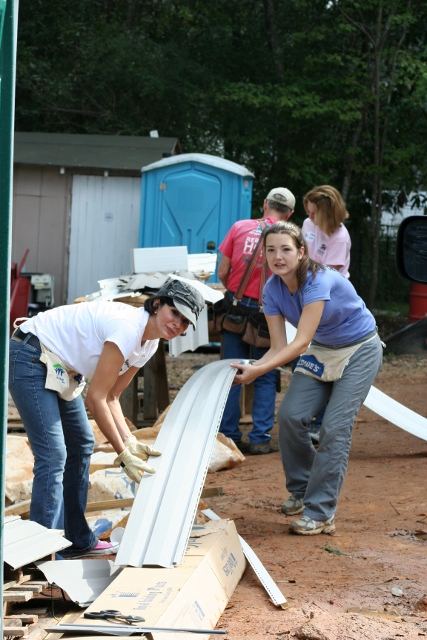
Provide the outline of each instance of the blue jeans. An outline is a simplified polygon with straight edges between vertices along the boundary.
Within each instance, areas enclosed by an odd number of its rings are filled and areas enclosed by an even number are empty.
[[[83,401],[81,396],[69,402],[61,399],[56,392],[45,389],[46,367],[40,360],[41,351],[35,347],[27,344],[25,338],[22,343],[14,340],[9,341],[9,389],[25,428],[34,457],[34,476],[30,512],[30,519],[50,529],[64,529],[66,538],[74,544],[69,550],[87,551],[93,548],[97,543],[97,538],[91,530],[85,518],[89,479],[90,458],[94,447],[94,437],[88,421]]]
[[[269,432],[272,428],[274,423],[276,392],[276,371],[273,370],[257,378],[254,382],[254,394],[252,410],[253,427],[249,434],[250,444],[264,444],[269,442],[271,438]],[[239,422],[241,415],[239,400],[241,385],[236,385],[230,389],[219,431],[236,442],[241,440],[242,434],[239,427]],[[222,359],[259,359],[266,353],[268,349],[251,346],[242,341],[243,337],[223,330],[222,335]]]

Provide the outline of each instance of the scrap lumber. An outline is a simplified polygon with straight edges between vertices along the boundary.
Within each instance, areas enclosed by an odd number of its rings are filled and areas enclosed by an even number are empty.
[[[19,586],[19,590],[26,591],[30,591],[34,593],[40,593],[43,589],[47,588],[49,583],[46,581],[30,581],[26,583],[23,583]]]
[[[5,517],[15,515],[20,515],[22,516],[29,515],[30,510],[30,506],[31,500],[26,500],[19,503],[13,504],[5,508],[4,513]]]
[[[22,637],[28,635],[28,626],[23,626],[21,619],[15,619],[13,620],[8,620],[4,622],[3,629],[3,636],[14,637]]]
[[[86,513],[99,510],[120,509],[132,507],[135,498],[129,498],[115,499],[96,502],[88,502],[86,508]],[[30,507],[30,500],[28,500],[15,504],[5,508],[5,517],[8,516],[19,515],[24,516],[29,515]],[[203,489],[201,497],[204,498],[223,495],[222,487],[210,487]],[[112,465],[98,465],[107,468],[108,468]]]
[[[202,489],[201,497],[202,499],[212,497],[221,496],[223,495],[223,491],[222,487],[206,487]]]
[[[132,507],[134,501],[134,497],[128,498],[116,499],[101,501],[87,503],[86,508],[86,512],[96,511],[100,510],[119,509]]]
[[[33,592],[29,591],[8,589],[9,590],[4,591],[3,596],[3,602],[26,602],[33,597]]]
[[[37,622],[39,617],[37,614],[10,614],[12,615],[7,615],[3,618],[6,620],[12,620],[17,619],[22,621],[20,622],[24,622],[27,624],[33,624]]]

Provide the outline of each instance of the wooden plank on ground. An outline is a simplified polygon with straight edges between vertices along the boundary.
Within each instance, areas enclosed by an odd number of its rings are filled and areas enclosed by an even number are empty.
[[[3,602],[25,602],[31,599],[34,594],[30,591],[24,591],[18,590],[20,591],[10,589],[3,592]]]
[[[22,626],[22,621],[19,619],[15,619],[13,620],[9,620],[4,624],[3,629],[3,636],[18,637],[22,637],[28,633],[28,626]]]
[[[90,512],[94,511],[103,510],[101,511],[112,509],[127,508],[132,507],[135,498],[124,498],[122,499],[116,499],[101,501],[87,503],[86,508],[86,512]],[[209,487],[203,489],[201,496],[203,498],[218,496],[222,496],[223,492],[222,487]]]
[[[128,498],[116,499],[94,502],[87,503],[86,508],[86,512],[112,509],[128,508],[132,506],[134,501],[134,497]]]
[[[49,582],[47,580],[43,579],[34,579],[27,583],[29,585],[40,585],[42,588],[43,589],[47,588],[49,586]]]
[[[9,435],[20,436],[27,436],[24,426],[22,423],[16,422],[18,423],[8,423],[7,426],[7,432]]]
[[[223,492],[222,487],[206,487],[202,490],[201,497],[202,499],[210,497],[221,496],[223,495]]]
[[[59,624],[71,624],[81,617],[81,609],[77,610],[79,611],[73,610],[69,611],[64,615],[62,619],[55,621]],[[64,636],[57,633],[49,633],[45,632],[44,640],[58,640]],[[47,627],[47,624],[42,625]]]
[[[39,616],[34,614],[14,614],[12,615],[7,615],[5,616],[5,620],[7,620],[18,619],[27,624],[33,624],[37,621]]]
[[[43,589],[42,585],[38,584],[26,583],[27,584],[23,584],[19,585],[19,590],[22,591],[28,591],[33,593],[40,593]]]
[[[4,512],[5,516],[21,515],[29,514],[30,510],[30,500],[26,500],[16,504],[13,504],[5,508]]]

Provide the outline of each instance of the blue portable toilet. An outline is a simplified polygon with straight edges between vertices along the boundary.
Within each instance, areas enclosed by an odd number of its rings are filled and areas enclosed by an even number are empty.
[[[206,154],[191,153],[172,156],[143,167],[142,173],[141,221],[138,247],[187,246],[189,253],[215,252],[233,223],[238,220],[251,218],[252,189],[254,175],[243,166],[223,158]]]

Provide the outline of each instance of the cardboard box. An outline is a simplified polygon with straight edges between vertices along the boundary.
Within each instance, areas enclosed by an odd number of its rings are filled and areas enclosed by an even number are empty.
[[[204,528],[192,532],[198,537],[190,537],[188,549],[181,566],[172,569],[158,568],[124,568],[120,574],[92,604],[87,611],[97,611],[109,609],[119,610],[122,614],[141,616],[146,619],[140,626],[182,627],[213,630],[243,574],[246,563],[235,525],[233,521],[222,520],[214,523],[208,523]],[[153,633],[154,640],[181,640],[208,639],[210,634],[165,633]],[[81,616],[75,624],[93,624],[97,626],[107,624],[102,621],[88,619]]]
[[[166,627],[214,628],[219,618],[241,577],[245,567],[245,560],[234,522],[220,521],[197,531],[197,537],[191,537],[183,564],[173,569],[153,568],[126,568],[95,601],[88,610],[116,609],[127,615],[139,615],[146,619],[140,626],[156,625]],[[154,633],[154,640],[158,640],[194,638],[193,634]],[[76,623],[103,625],[101,621],[89,620],[82,617]],[[208,639],[209,635],[196,636]]]

